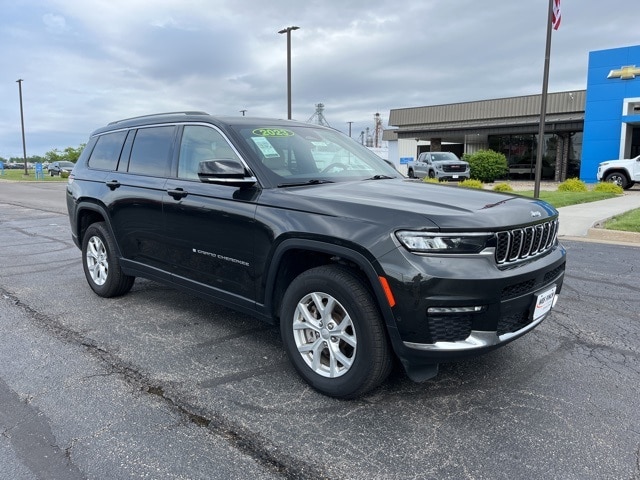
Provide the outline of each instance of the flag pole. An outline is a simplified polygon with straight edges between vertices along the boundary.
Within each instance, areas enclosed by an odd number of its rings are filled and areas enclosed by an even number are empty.
[[[554,0],[549,0],[547,16],[547,30],[545,54],[544,68],[541,101],[541,106],[540,121],[538,135],[538,142],[535,172],[534,198],[539,198],[542,167],[542,161],[544,145],[545,118],[546,114],[547,94],[548,87],[549,65],[552,29],[553,3]]]

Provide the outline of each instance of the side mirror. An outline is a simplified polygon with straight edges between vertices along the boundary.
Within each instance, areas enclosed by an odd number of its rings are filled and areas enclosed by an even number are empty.
[[[237,160],[229,159],[217,159],[200,162],[198,166],[198,176],[201,182],[240,187],[248,187],[253,185],[257,182],[256,178],[248,174],[243,164]]]

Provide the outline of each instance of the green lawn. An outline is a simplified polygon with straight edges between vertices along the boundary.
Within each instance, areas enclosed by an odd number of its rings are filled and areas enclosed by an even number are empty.
[[[557,208],[575,204],[586,203],[615,197],[617,194],[602,192],[571,192],[549,191],[540,191],[540,199],[544,200],[551,204]],[[603,228],[610,230],[618,230],[634,232],[640,232],[640,209],[636,209],[614,217],[605,223]],[[533,191],[521,191],[516,193],[526,196],[533,197]]]
[[[589,192],[576,192],[554,191],[540,191],[539,198],[549,203],[557,208],[577,204],[585,203],[617,197],[614,193],[587,191]],[[525,196],[533,197],[534,193],[533,191],[519,191],[514,193]]]
[[[28,174],[26,177],[24,174],[24,169],[7,169],[5,168],[2,175],[0,175],[0,180],[27,181],[51,181],[58,182],[62,181],[65,182],[68,180],[59,176],[51,177],[45,169],[43,173],[43,178],[35,179],[35,170],[33,169],[28,170]]]
[[[619,230],[640,233],[640,209],[636,209],[614,217],[604,223],[604,229],[615,230]]]

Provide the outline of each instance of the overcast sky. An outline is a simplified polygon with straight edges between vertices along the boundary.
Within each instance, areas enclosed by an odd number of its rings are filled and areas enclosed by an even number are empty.
[[[137,0],[0,0],[0,157],[22,157],[18,78],[22,80],[27,156],[86,143],[90,132],[113,120],[151,113],[182,110],[203,110],[213,114],[238,115],[245,108],[249,116],[287,117],[286,64],[286,36],[276,32],[293,24],[301,29],[292,32],[292,90],[293,118],[304,121],[313,116],[317,102],[325,104],[325,117],[331,126],[347,133],[351,121],[354,138],[367,127],[373,129],[375,112],[380,113],[386,129],[390,109],[537,94],[542,90],[548,0],[481,1],[477,0]],[[550,62],[549,92],[585,89],[589,51],[639,44],[640,0],[561,0],[562,23],[553,34]]]

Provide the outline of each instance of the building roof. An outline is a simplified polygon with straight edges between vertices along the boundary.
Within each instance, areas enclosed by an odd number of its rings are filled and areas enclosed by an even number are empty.
[[[462,142],[466,134],[537,133],[540,117],[540,106],[541,94],[516,97],[441,105],[394,109],[390,111],[389,125],[399,127],[394,130],[399,138],[417,138],[422,139],[439,138]],[[582,130],[585,109],[586,89],[548,94],[545,119],[550,131],[556,132]]]

